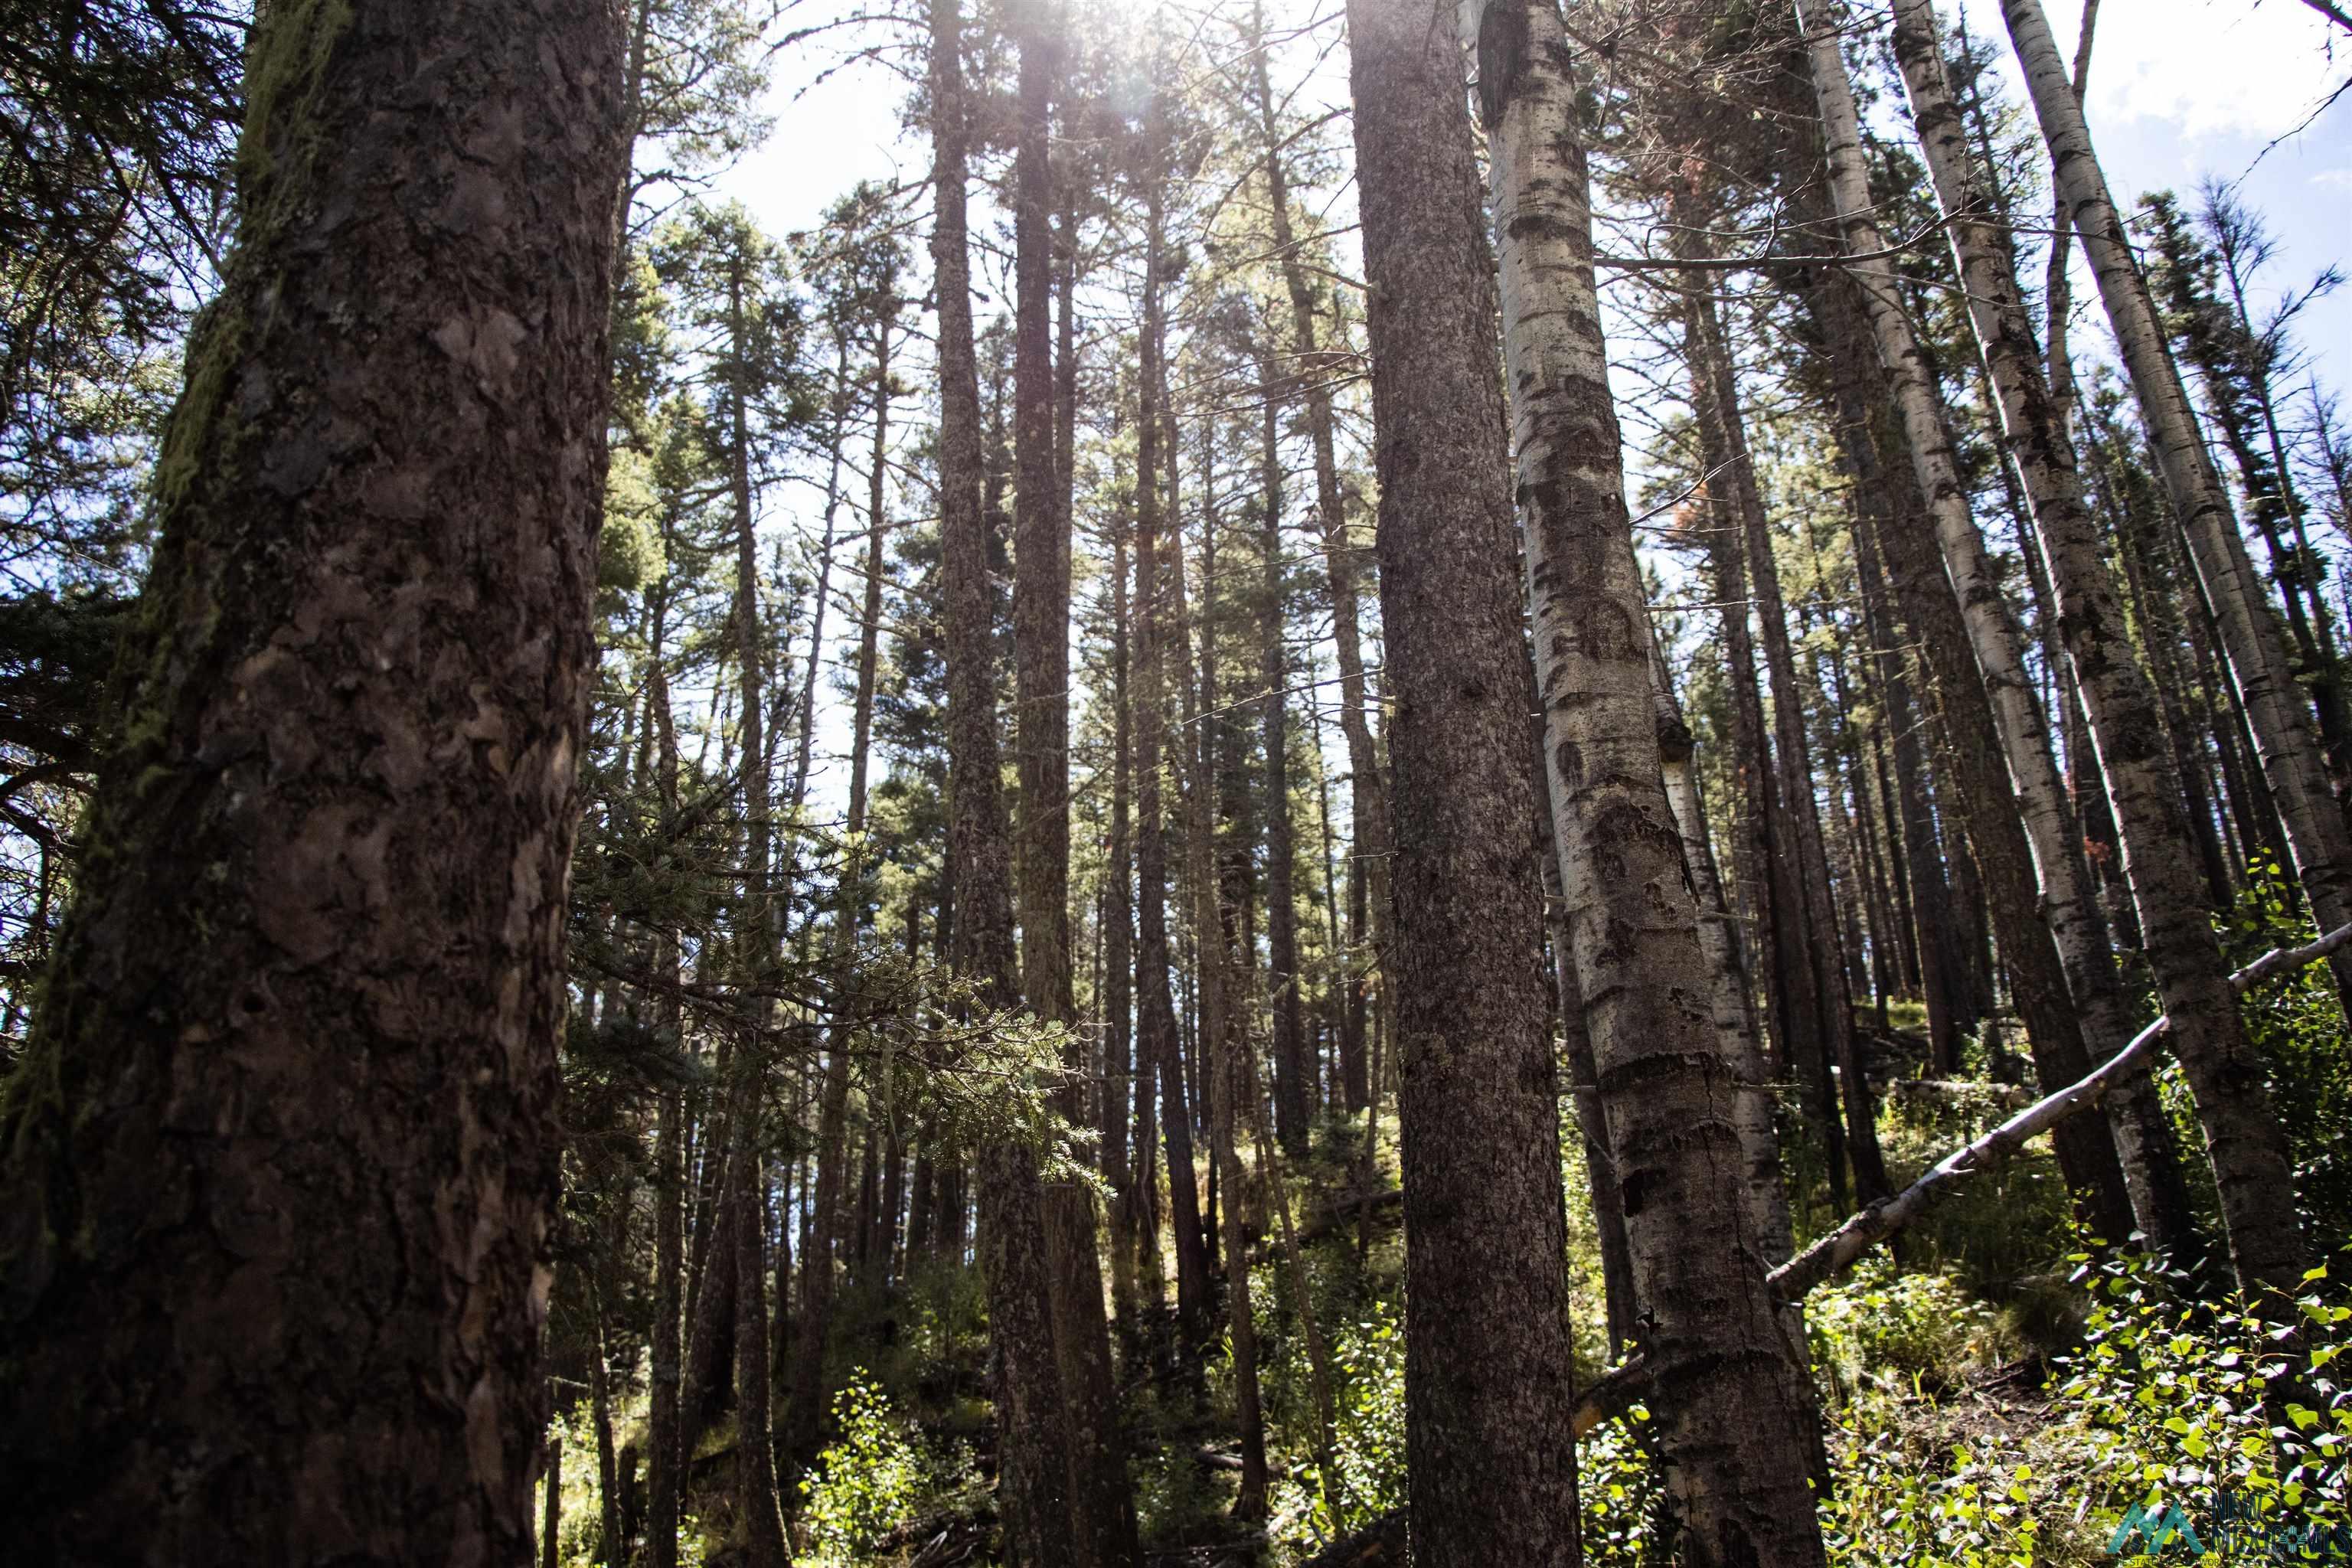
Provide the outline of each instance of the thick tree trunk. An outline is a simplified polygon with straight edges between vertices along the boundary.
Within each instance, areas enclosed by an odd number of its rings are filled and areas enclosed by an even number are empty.
[[[542,1392],[537,1352],[557,1169],[555,1047],[564,1012],[564,896],[587,709],[625,36],[619,10],[583,0],[452,0],[425,23],[413,7],[274,6],[255,32],[236,252],[195,334],[154,478],[155,562],[125,656],[118,748],[100,770],[44,1005],[0,1111],[0,1378],[12,1550],[29,1560],[305,1564],[527,1560]]]
[[[1517,499],[1526,512],[1524,560],[1545,726],[1548,782],[1576,966],[1580,978],[1656,1384],[1660,1443],[1693,1563],[1775,1568],[1823,1562],[1808,1473],[1812,1396],[1762,1288],[1762,1243],[1746,1212],[1740,1136],[1712,1107],[1738,1093],[1736,1069],[1718,1054],[1704,1000],[1712,991],[1675,822],[1662,781],[1646,607],[1633,543],[1591,268],[1588,181],[1559,16],[1538,0],[1488,0],[1477,27],[1478,102],[1488,137]],[[1397,342],[1379,329],[1445,318],[1434,300],[1379,268],[1378,175],[1366,84],[1366,0],[1352,6],[1367,263],[1374,292],[1375,399],[1383,372],[1425,387],[1457,365],[1469,419],[1456,446],[1467,472],[1443,476],[1453,497],[1486,495],[1496,425],[1483,257],[1466,234],[1454,258],[1458,342]],[[1422,236],[1444,232],[1471,162],[1450,40],[1433,21],[1418,48],[1436,123],[1413,123],[1389,105],[1378,122],[1416,133]],[[1402,617],[1389,614],[1392,662],[1412,679]],[[1406,778],[1406,689],[1401,680],[1395,750],[1401,786]],[[1425,1504],[1417,1453],[1412,1501],[1417,1563]],[[1447,661],[1446,689],[1459,689],[1462,668],[1494,668],[1458,656]],[[1430,568],[1384,552],[1385,579]],[[1499,1550],[1475,1561],[1549,1561],[1535,1551]],[[1529,1427],[1566,1430],[1565,1407]],[[1528,1275],[1556,1280],[1558,1252]],[[1391,0],[1397,21],[1412,25],[1417,8]],[[1437,477],[1425,449],[1411,473]],[[1384,505],[1399,499],[1384,461]],[[1460,161],[1429,167],[1438,149]],[[1382,457],[1395,437],[1382,420]]]
[[[2082,110],[2038,0],[2002,0],[2002,8],[2069,216],[2090,262],[2139,405],[2172,508],[2189,539],[2194,567],[2217,623],[2231,684],[2245,710],[2302,886],[2323,931],[2352,920],[2352,836],[2330,790],[2307,705],[2294,680],[2271,609],[2263,597],[2242,536],[2168,351],[2150,293],[2106,186]],[[2329,958],[2340,994],[2352,1002],[2352,952],[2340,950]]]
[[[2214,1173],[2232,1261],[2244,1289],[2298,1284],[2305,1259],[2285,1142],[2230,990],[2225,964],[2198,887],[2197,863],[2154,696],[2130,647],[2095,524],[2083,500],[2072,445],[2059,431],[2011,262],[1993,226],[1952,102],[1930,0],[1895,0],[1895,43],[1961,279],[1980,357],[1995,389],[2002,440],[2020,474],[2057,602],[2059,626],[2089,714],[2098,757],[2122,840],[2123,859],[2176,1052],[2189,1078]]]

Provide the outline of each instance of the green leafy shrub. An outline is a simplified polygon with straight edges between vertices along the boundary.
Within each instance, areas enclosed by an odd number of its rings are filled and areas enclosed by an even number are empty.
[[[821,1454],[815,1472],[800,1484],[804,1500],[803,1520],[815,1562],[848,1563],[868,1556],[884,1535],[916,1518],[917,1504],[934,1489],[936,1468],[916,1439],[911,1424],[899,1417],[880,1387],[860,1369],[836,1398],[835,1408],[841,1436]]]
[[[2252,1312],[2241,1297],[2209,1304],[2179,1297],[2168,1279],[2145,1258],[2095,1266],[2084,1257],[2080,1276],[2095,1296],[2084,1352],[2068,1364],[2060,1394],[2084,1434],[2094,1502],[2087,1519],[2095,1533],[2110,1537],[2129,1508],[2180,1506],[2200,1523],[2216,1518],[2225,1494],[2255,1524],[2326,1531],[2352,1524],[2352,1404],[2329,1370],[2352,1344],[2352,1308],[2329,1290],[2326,1267],[2312,1270],[2291,1319]]]
[[[1936,1272],[1898,1273],[1893,1261],[1879,1254],[1863,1261],[1847,1280],[1814,1290],[1806,1302],[1806,1319],[1815,1366],[1849,1397],[1873,1379],[1931,1390],[1949,1386],[1994,1356],[2000,1343],[1995,1313],[1947,1274]]]

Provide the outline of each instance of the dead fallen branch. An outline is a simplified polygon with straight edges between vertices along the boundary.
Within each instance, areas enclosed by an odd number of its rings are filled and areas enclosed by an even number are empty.
[[[1856,1214],[1769,1275],[1768,1284],[1784,1300],[1799,1300],[1815,1286],[1849,1267],[1873,1246],[1895,1234],[1966,1179],[2013,1158],[2032,1138],[2098,1101],[2109,1089],[2147,1063],[2166,1031],[2168,1020],[2160,1016],[2086,1078],[2030,1105],[1974,1142],[1945,1157],[1903,1191]],[[2315,962],[2352,942],[2352,924],[2347,924],[2304,946],[2273,951],[2231,976],[2232,993],[2240,994],[2275,974]]]

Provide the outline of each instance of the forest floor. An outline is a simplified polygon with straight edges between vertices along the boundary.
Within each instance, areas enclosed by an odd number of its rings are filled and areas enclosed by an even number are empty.
[[[1834,1564],[1965,1563],[2010,1568],[2107,1562],[2122,1510],[2149,1496],[2179,1497],[2193,1512],[2240,1488],[2263,1488],[2295,1518],[2351,1515],[2340,1453],[2352,1449],[2352,1411],[2330,1407],[2309,1445],[2273,1425],[2249,1390],[2276,1356],[2261,1326],[2145,1258],[2086,1248],[2045,1142],[1941,1203],[1898,1241],[1809,1297],[1806,1310],[1831,1464],[1822,1511]],[[1252,1247],[1272,1511],[1263,1526],[1233,1518],[1241,1469],[1233,1368],[1222,1312],[1212,1342],[1183,1354],[1165,1308],[1118,1348],[1145,1559],[1156,1568],[1302,1563],[1338,1540],[1354,1546],[1324,1561],[1391,1564],[1396,1551],[1361,1534],[1404,1506],[1402,1245],[1393,1116],[1379,1126],[1371,1203],[1359,1161],[1362,1121],[1318,1127],[1311,1154],[1283,1170],[1304,1241],[1307,1295],[1330,1351],[1338,1410],[1334,1520],[1314,1457],[1311,1387],[1292,1279],[1278,1246]],[[989,1480],[993,1472],[984,1305],[973,1270],[956,1267],[910,1277],[887,1298],[845,1297],[833,1356],[843,1399],[832,1445],[787,1490],[797,1562],[947,1568],[1000,1561]],[[1923,1042],[1899,1011],[1884,1032],[1865,1016],[1867,1066],[1882,1089],[1879,1139],[1898,1185],[2016,1107],[2021,1061],[1969,1061],[1958,1081],[1927,1078]],[[1580,1444],[1587,1560],[1597,1567],[1662,1563],[1672,1528],[1637,1409]],[[1608,1367],[1599,1254],[1580,1158],[1563,1159],[1579,1379]],[[685,1562],[723,1563],[731,1430],[707,1438],[695,1469],[699,1527],[713,1545]],[[1799,1244],[1842,1220],[1792,1110],[1786,1142]],[[566,1468],[567,1562],[593,1562],[593,1465]],[[641,1434],[642,1399],[616,1412],[623,1442]],[[2306,1305],[2327,1334],[2352,1312]],[[1270,1209],[1254,1194],[1251,1230],[1270,1236]]]

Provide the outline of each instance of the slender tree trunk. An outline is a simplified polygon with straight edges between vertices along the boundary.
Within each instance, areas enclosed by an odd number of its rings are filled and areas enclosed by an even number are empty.
[[[544,1501],[539,1544],[541,1568],[558,1568],[561,1562],[560,1529],[561,1523],[562,1442],[551,1430],[544,1439],[542,1446],[545,1460],[543,1479]]]
[[[1016,464],[1013,604],[1020,849],[1018,894],[1024,998],[1039,1021],[1076,1025],[1069,915],[1069,679],[1070,520],[1061,469],[1051,326],[1053,173],[1048,159],[1051,104],[1061,66],[1053,35],[1060,19],[1040,0],[1021,5],[1015,193],[1014,437]],[[1108,1566],[1130,1563],[1138,1552],[1132,1499],[1118,1426],[1091,1192],[1076,1179],[1054,1182],[1042,1194],[1053,1340],[1067,1426],[1060,1445],[1069,1465],[1070,1526],[1080,1562]],[[1068,1079],[1057,1094],[1057,1109],[1073,1125],[1086,1122],[1087,1042],[1073,1027],[1065,1050]]]
[[[1694,756],[1694,741],[1654,647],[1653,663],[1663,782],[1679,837],[1697,912],[1697,935],[1712,980],[1713,1026],[1718,1050],[1736,1076],[1739,1087],[1732,1112],[1742,1152],[1741,1177],[1750,1223],[1768,1268],[1786,1260],[1793,1248],[1791,1215],[1784,1183],[1768,1076],[1751,1005],[1748,981],[1732,918],[1720,886]]]
[[[1138,434],[1137,520],[1137,662],[1139,673],[1137,755],[1138,863],[1140,907],[1138,948],[1139,1054],[1159,1076],[1181,1325],[1188,1337],[1200,1335],[1210,1321],[1208,1264],[1194,1172],[1192,1121],[1170,979],[1170,950],[1166,920],[1167,870],[1162,790],[1162,759],[1166,718],[1163,604],[1168,589],[1168,566],[1160,537],[1161,323],[1158,280],[1160,255],[1160,148],[1157,123],[1145,131],[1150,186],[1140,375],[1142,404]],[[1150,1149],[1149,1139],[1139,1139],[1139,1158]]]
[[[1687,341],[1698,353],[1707,412],[1717,427],[1727,469],[1724,479],[1738,524],[1771,690],[1777,792],[1785,832],[1775,844],[1792,859],[1773,931],[1791,949],[1785,958],[1792,1018],[1807,1019],[1816,1033],[1793,1042],[1811,1068],[1832,1205],[1847,1206],[1845,1165],[1849,1163],[1864,1203],[1891,1191],[1877,1144],[1871,1098],[1856,1049],[1838,929],[1816,799],[1804,695],[1797,675],[1772,540],[1739,414],[1736,382],[1711,293],[1701,288],[1687,299]]]
[[[761,1083],[768,1060],[764,1035],[769,1005],[755,999],[748,1004],[745,1033],[735,1053],[728,1159],[735,1285],[734,1344],[738,1422],[735,1472],[737,1539],[747,1568],[782,1568],[791,1561],[782,1525],[772,1454],[766,1302],[765,1171],[759,1142]],[[772,896],[772,792],[765,742],[765,636],[759,598],[760,574],[751,481],[743,264],[739,257],[729,277],[730,460],[737,553],[733,625],[740,696],[740,741],[747,845],[739,917],[739,956],[749,990],[764,986],[777,945]]]
[[[677,1568],[677,1539],[683,1455],[680,1451],[681,1331],[683,1324],[685,1100],[678,1089],[665,1089],[657,1104],[655,1163],[651,1197],[655,1209],[655,1301],[649,1355],[647,1496],[646,1568]],[[665,663],[670,587],[667,578],[655,585],[648,643],[648,729],[654,732],[656,790],[666,819],[677,814],[678,758]],[[667,984],[660,1005],[662,1027],[667,1038],[683,1047],[683,1015],[677,989],[682,977],[679,934],[666,929],[656,938],[656,969]]]
[[[1113,1191],[1112,1284],[1114,1309],[1123,1332],[1133,1332],[1139,1300],[1137,1276],[1144,1211],[1136,1169],[1150,1164],[1152,1151],[1138,1142],[1130,1158],[1129,1139],[1136,1091],[1133,1026],[1133,910],[1131,831],[1129,552],[1124,518],[1113,527],[1111,670],[1112,784],[1106,859],[1108,883],[1103,902],[1103,973],[1104,1053],[1101,1119],[1102,1164]]]
[[[556,1045],[564,1016],[564,899],[593,660],[592,629],[625,37],[620,9],[583,0],[455,1],[425,27],[411,9],[276,6],[258,22],[240,168],[238,243],[189,346],[187,384],[165,428],[151,500],[156,555],[125,658],[115,742],[79,832],[83,853],[32,1033],[0,1113],[0,1376],[12,1552],[29,1561],[289,1564],[527,1560],[543,1393],[537,1352],[558,1170]]]
[[[1920,984],[1928,1027],[1931,1068],[1940,1077],[1956,1075],[1960,1064],[1949,899],[1943,852],[1937,840],[1921,731],[1925,719],[1913,703],[1910,681],[1894,629],[1894,616],[1875,542],[1878,528],[1864,500],[1852,526],[1857,574],[1885,728],[1890,731],[1900,806],[1902,865],[1907,871]],[[2050,948],[2050,963],[2056,966],[2055,948]],[[2049,947],[2045,927],[2042,945]]]
[[[1570,1415],[1558,1121],[1533,862],[1523,633],[1510,580],[1512,511],[1504,477],[1491,266],[1483,241],[1459,49],[1448,8],[1431,0],[1352,0],[1348,8],[1381,500],[1378,534],[1395,795],[1391,973],[1404,1068],[1401,1099],[1407,1282],[1406,1426],[1412,1561],[1425,1568],[1468,1564],[1569,1564],[1576,1556],[1571,1457],[1559,1439]]]
[[[1980,356],[1995,388],[2003,441],[2023,480],[2037,537],[2058,602],[2059,625],[2086,704],[2101,767],[2122,839],[2123,858],[2175,1048],[2194,1090],[2234,1266],[2244,1289],[2298,1284],[2305,1259],[2285,1142],[2228,983],[2228,971],[2198,888],[2196,860],[2153,692],[2129,645],[2095,523],[2084,503],[2071,443],[2058,430],[2011,262],[1990,221],[1950,94],[1930,0],[1895,0],[1895,45],[1959,272]]]
[[[1342,1019],[1341,1057],[1347,1110],[1360,1111],[1369,1103],[1363,1057],[1367,984],[1382,963],[1390,942],[1391,902],[1387,893],[1389,844],[1388,805],[1369,713],[1359,613],[1358,552],[1349,541],[1338,468],[1329,379],[1321,367],[1316,294],[1292,222],[1289,185],[1266,64],[1263,5],[1254,3],[1248,37],[1254,96],[1273,237],[1290,308],[1292,347],[1301,378],[1314,463],[1318,522],[1323,543],[1339,681],[1339,719],[1349,758],[1350,806],[1354,837],[1351,866],[1350,942],[1361,953]]]
[[[2306,705],[2294,681],[2275,622],[2263,597],[2236,521],[2169,354],[2149,290],[2108,192],[2083,112],[2038,0],[2002,0],[2002,9],[2074,227],[2080,235],[2137,398],[2171,505],[2189,539],[2194,567],[2218,625],[2231,684],[2247,714],[2302,886],[2323,931],[2352,920],[2352,836],[2332,795]],[[2352,1000],[2352,952],[2339,951],[2329,958],[2340,995]]]
[[[1761,1241],[1746,1210],[1741,1139],[1710,1107],[1739,1089],[1699,1003],[1712,989],[1674,816],[1663,784],[1647,611],[1632,540],[1591,265],[1588,178],[1559,16],[1537,0],[1488,0],[1477,22],[1477,100],[1491,147],[1492,222],[1498,254],[1516,490],[1526,515],[1524,560],[1543,715],[1549,795],[1569,905],[1565,914],[1599,1073],[1654,1381],[1661,1448],[1694,1564],[1776,1567],[1824,1561],[1808,1476],[1812,1397],[1762,1289]],[[1484,431],[1461,447],[1491,468],[1496,386],[1483,308],[1454,362],[1477,388]],[[1469,163],[1449,39],[1443,72],[1425,67],[1454,123],[1412,128]],[[1375,257],[1375,159],[1360,156],[1368,268]],[[1381,387],[1382,296],[1402,290],[1373,267],[1376,399]],[[1426,384],[1448,360],[1424,349],[1391,363]],[[1418,180],[1429,205],[1463,197],[1433,169]],[[1366,139],[1363,26],[1357,22],[1359,142]],[[1481,308],[1485,268],[1465,236],[1466,268],[1481,283],[1458,292]],[[1397,616],[1389,615],[1393,661],[1412,675]],[[1537,1561],[1536,1552],[1496,1552],[1476,1561]],[[1406,777],[1401,701],[1396,744],[1400,783]],[[1465,476],[1452,489],[1473,496],[1490,487]],[[1412,310],[1434,317],[1433,300],[1413,295]],[[1423,1501],[1414,1464],[1416,1544]]]
[[[1266,689],[1264,712],[1265,890],[1276,1135],[1286,1152],[1297,1155],[1306,1149],[1314,1100],[1314,1069],[1306,1037],[1297,952],[1295,904],[1296,848],[1289,799],[1288,752],[1290,741],[1282,541],[1282,469],[1277,437],[1277,405],[1269,392],[1265,409],[1262,446],[1263,678]],[[1272,387],[1271,363],[1264,378]]]
[[[1816,91],[1822,110],[1831,191],[1848,248],[1861,259],[1848,268],[1896,410],[1962,623],[1990,703],[2040,876],[2042,909],[2064,962],[2084,1028],[2108,1053],[2125,1034],[2104,931],[2074,851],[2078,834],[2051,750],[2048,728],[2023,663],[2019,636],[1969,507],[1925,353],[1903,306],[1872,208],[1862,161],[1859,122],[1832,20],[1839,13],[1821,0],[1801,0]],[[2088,1052],[2063,1036],[2054,1047],[2035,1038],[2045,1091],[2072,1081],[2089,1066]],[[2079,1155],[2098,1167],[2069,1172],[2078,1193],[2116,1196],[2107,1184],[2108,1161],[2086,1141]],[[2097,1215],[2110,1231],[2125,1222],[2113,1202]]]
[[[980,397],[973,348],[966,214],[970,110],[961,58],[962,24],[955,0],[933,0],[930,15],[935,215],[932,246],[939,313],[943,626],[948,683],[951,808],[948,855],[956,868],[955,967],[976,985],[981,1007],[1013,1006],[1020,996],[1014,949],[1010,839],[999,777]],[[981,1147],[974,1157],[982,1215],[981,1247],[993,1347],[999,1482],[1009,1535],[1024,1563],[1042,1568],[1086,1563],[1088,1544],[1073,1537],[1062,1398],[1049,1303],[1050,1276],[1037,1154],[1009,1140]]]

